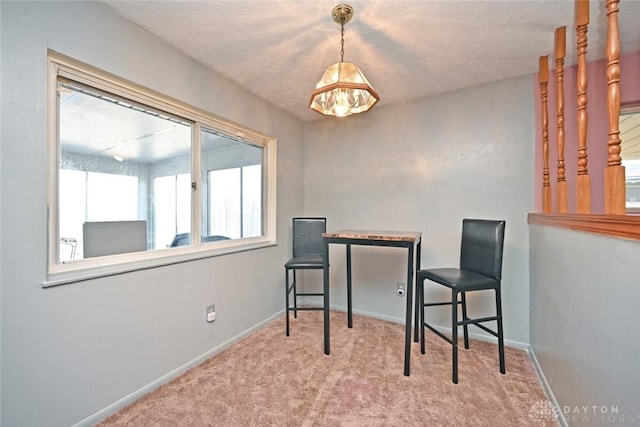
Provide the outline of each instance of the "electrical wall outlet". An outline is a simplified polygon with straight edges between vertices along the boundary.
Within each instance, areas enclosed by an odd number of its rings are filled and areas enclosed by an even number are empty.
[[[216,319],[215,304],[214,304],[206,307],[206,319],[208,322],[212,322]]]

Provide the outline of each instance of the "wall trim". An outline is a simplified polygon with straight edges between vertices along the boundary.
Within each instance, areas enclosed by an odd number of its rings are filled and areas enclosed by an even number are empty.
[[[88,427],[94,425],[132,403],[183,373],[195,367],[246,337],[261,329],[274,320],[284,314],[284,309],[277,312],[266,319],[249,328],[200,355],[135,391],[111,404],[90,416],[72,425],[72,427]]]
[[[529,345],[528,351],[529,357],[532,363],[540,381],[546,394],[554,408],[561,408],[551,388],[535,355],[533,348]],[[556,413],[558,417],[557,421],[564,427],[568,427],[568,424],[564,416],[563,412],[558,409]]]
[[[556,214],[528,213],[528,224],[539,224],[604,235],[624,239],[635,240],[640,241],[640,215],[604,215],[582,214]]]

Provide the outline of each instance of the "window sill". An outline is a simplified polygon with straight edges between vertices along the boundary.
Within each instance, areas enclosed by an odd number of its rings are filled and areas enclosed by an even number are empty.
[[[92,259],[90,264],[85,262],[83,266],[71,264],[63,264],[61,271],[50,272],[41,284],[44,288],[80,282],[93,279],[181,263],[267,247],[276,246],[278,242],[258,238],[255,242],[245,242],[241,244],[223,245],[205,245],[144,252],[124,255],[132,260],[122,262],[122,256],[118,256],[118,262],[114,262],[112,257],[103,257]]]
[[[640,215],[602,215],[580,214],[556,214],[528,213],[528,224],[538,224],[559,227],[568,229],[589,232],[619,238],[640,241]]]

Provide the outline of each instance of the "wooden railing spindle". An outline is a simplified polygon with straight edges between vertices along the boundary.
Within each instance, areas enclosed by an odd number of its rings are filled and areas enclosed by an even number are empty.
[[[615,215],[625,215],[626,208],[625,168],[621,164],[621,145],[619,126],[620,98],[620,41],[618,21],[618,6],[619,0],[607,0],[606,4],[608,21],[606,53],[607,59],[607,100],[609,124],[608,143],[608,165],[604,170],[605,198],[605,213]]]
[[[578,107],[577,116],[578,152],[577,194],[576,211],[578,213],[587,214],[591,212],[591,185],[590,178],[588,174],[587,143],[587,127],[588,123],[587,106],[587,67],[586,63],[587,41],[587,32],[589,20],[589,0],[575,0],[575,19],[577,38],[577,52],[578,56],[577,77],[577,103]]]
[[[543,180],[542,197],[543,213],[551,213],[551,198],[550,175],[549,168],[548,115],[548,108],[547,104],[548,96],[548,56],[541,56],[539,59],[539,76],[541,103],[542,129],[543,168]]]
[[[620,55],[621,51],[620,30],[618,20],[620,0],[605,0],[607,23],[606,58],[607,97],[606,97],[609,126],[607,146],[607,165],[604,171],[604,205],[605,215],[583,215],[591,213],[591,184],[588,172],[587,143],[588,118],[587,111],[587,33],[589,21],[589,0],[574,0],[577,56],[577,149],[576,215],[568,215],[567,184],[565,166],[564,89],[564,60],[566,53],[566,27],[556,28],[554,49],[556,82],[557,132],[557,144],[558,154],[557,163],[556,210],[558,214],[552,214],[551,199],[552,189],[550,183],[549,162],[548,101],[548,55],[539,57],[539,73],[538,78],[540,86],[542,130],[542,159],[543,163],[542,208],[544,221],[534,223],[546,223],[593,231],[604,227],[592,227],[593,217],[600,217],[596,220],[608,224],[614,221],[627,221],[635,226],[637,217],[626,213],[626,193],[625,168],[622,164],[620,131],[621,75]],[[603,234],[638,238],[638,233],[612,231],[608,228]]]
[[[557,193],[556,208],[558,213],[568,213],[568,184],[566,180],[565,169],[565,161],[564,157],[565,153],[564,104],[564,59],[566,55],[566,27],[558,27],[555,32],[555,43],[556,97],[557,125],[557,182],[556,189]]]

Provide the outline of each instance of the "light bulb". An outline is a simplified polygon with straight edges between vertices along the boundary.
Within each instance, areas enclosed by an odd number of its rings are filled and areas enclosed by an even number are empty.
[[[334,109],[333,107],[333,112],[334,110],[336,116],[340,117],[344,117],[350,114],[348,106],[336,103]]]
[[[336,116],[343,117],[350,115],[352,113],[351,110],[355,104],[356,100],[351,90],[347,89],[337,89],[331,92],[335,92],[335,106],[332,110],[335,112]]]
[[[352,108],[355,105],[356,101],[355,97],[353,93],[350,89],[337,89],[336,100],[337,103],[348,108]]]

